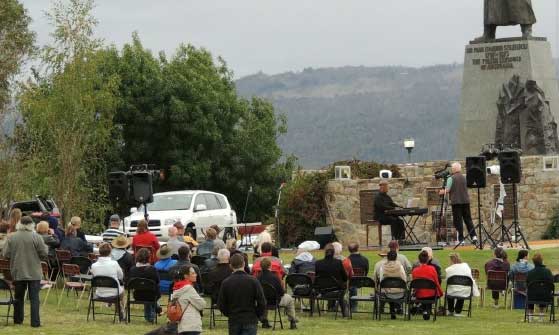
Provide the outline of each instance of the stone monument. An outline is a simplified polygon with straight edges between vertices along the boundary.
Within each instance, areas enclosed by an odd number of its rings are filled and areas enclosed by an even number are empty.
[[[456,152],[458,158],[479,154],[483,145],[490,143],[506,144],[522,149],[525,155],[553,154],[558,152],[556,121],[559,115],[559,92],[550,45],[544,37],[532,37],[532,24],[536,22],[530,0],[485,0],[484,35],[470,42],[465,49],[465,54],[460,119]],[[522,37],[496,39],[495,33],[497,26],[521,24]]]

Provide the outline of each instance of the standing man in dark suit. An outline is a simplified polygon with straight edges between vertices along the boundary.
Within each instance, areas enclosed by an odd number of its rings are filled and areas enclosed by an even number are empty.
[[[379,221],[381,225],[390,225],[391,231],[392,239],[401,241],[405,240],[405,233],[404,222],[398,217],[384,214],[386,211],[395,209],[402,206],[397,205],[388,194],[389,186],[388,181],[382,179],[379,183],[379,193],[376,197],[374,203],[375,215],[375,219]]]

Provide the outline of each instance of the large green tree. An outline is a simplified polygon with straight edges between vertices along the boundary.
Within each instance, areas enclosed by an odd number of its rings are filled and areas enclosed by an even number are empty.
[[[253,187],[247,218],[251,220],[261,219],[267,214],[271,214],[277,187],[289,175],[290,167],[279,163],[282,153],[276,142],[278,136],[285,132],[285,119],[275,115],[272,104],[256,97],[251,100],[241,99],[237,94],[231,72],[221,58],[214,59],[209,51],[188,45],[180,45],[170,59],[162,52],[156,57],[142,45],[138,35],[134,33],[132,43],[125,45],[121,53],[113,48],[105,53],[107,69],[114,68],[120,78],[120,101],[115,121],[122,132],[121,168],[140,163],[153,163],[165,171],[166,178],[158,184],[158,190],[187,189],[206,189],[226,193],[238,212],[243,211],[246,192]]]

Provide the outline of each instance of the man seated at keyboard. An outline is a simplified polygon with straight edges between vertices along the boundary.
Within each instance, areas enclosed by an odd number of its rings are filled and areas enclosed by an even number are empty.
[[[392,198],[388,195],[389,185],[388,181],[382,179],[379,183],[379,192],[374,201],[375,219],[379,221],[381,225],[390,225],[391,231],[392,239],[402,241],[405,239],[405,232],[404,223],[402,219],[396,216],[388,215],[385,212],[392,209],[400,208],[400,206],[393,202]]]

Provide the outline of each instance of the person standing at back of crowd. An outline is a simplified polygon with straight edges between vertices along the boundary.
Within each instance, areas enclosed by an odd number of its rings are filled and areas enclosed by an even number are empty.
[[[32,218],[25,215],[16,225],[16,232],[10,235],[7,240],[2,251],[2,256],[10,261],[10,272],[15,285],[14,308],[13,320],[15,324],[22,324],[24,320],[24,310],[25,292],[28,291],[28,296],[31,306],[31,327],[40,327],[40,303],[39,299],[40,283],[43,276],[41,262],[43,260],[47,260],[48,254],[48,248],[44,242],[42,237],[34,232],[34,226]]]
[[[466,177],[461,172],[462,167],[460,163],[456,162],[451,165],[452,172],[452,176],[447,179],[447,183],[444,189],[440,191],[441,196],[447,193],[449,194],[452,207],[453,222],[458,234],[458,239],[457,244],[463,244],[464,240],[463,222],[466,224],[467,232],[471,238],[473,243],[477,243],[477,236],[472,222],[470,206],[470,200],[467,185]]]

